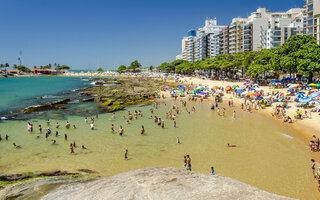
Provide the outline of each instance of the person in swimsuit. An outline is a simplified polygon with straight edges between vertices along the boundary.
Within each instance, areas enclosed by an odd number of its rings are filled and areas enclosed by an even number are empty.
[[[6,133],[5,139],[8,140],[9,137]]]
[[[21,148],[21,146],[16,144],[17,143],[13,143],[14,148]]]
[[[114,121],[115,119],[115,113],[113,113],[112,118]]]
[[[84,150],[88,149],[83,145],[82,144],[82,149],[86,149]]]
[[[88,121],[86,116],[85,119],[85,123],[89,122]]]
[[[122,136],[124,131],[124,130],[121,125],[119,128],[119,135]]]
[[[65,141],[67,140],[67,134],[64,135]]]
[[[125,154],[125,159],[128,159],[128,148],[127,150],[126,148],[125,152],[124,156]]]
[[[316,178],[315,173],[315,160],[313,159],[311,159],[311,168],[313,172],[314,177]]]
[[[70,154],[73,154],[74,152],[74,148],[72,142],[70,145]]]
[[[114,134],[114,124],[112,124],[110,129],[112,134],[113,132]]]
[[[90,123],[90,130],[94,130],[94,124],[92,123]]]
[[[50,126],[50,122],[48,118],[47,122],[47,126]]]
[[[39,133],[42,133],[42,128],[40,124],[39,126],[38,130],[39,128]]]
[[[211,170],[211,175],[215,175],[214,167],[212,165]]]
[[[69,124],[68,120],[65,126],[68,130],[70,127],[70,122]]]
[[[237,147],[237,145],[230,145],[228,142],[227,146],[230,147]]]
[[[56,131],[55,137],[58,137],[59,135],[58,131]]]
[[[187,165],[187,159],[185,155],[184,157],[184,166],[186,169]]]
[[[173,127],[176,127],[176,120],[174,118],[173,123]]]
[[[58,127],[60,126],[58,122],[56,124],[56,128],[60,128]]]
[[[191,159],[189,155],[186,156],[187,160],[186,159],[187,163],[187,170],[190,170],[191,172]]]
[[[180,141],[179,137],[176,137],[177,143],[180,144]]]
[[[145,132],[144,127],[142,124],[140,135],[141,133],[141,135],[144,134],[144,130]]]

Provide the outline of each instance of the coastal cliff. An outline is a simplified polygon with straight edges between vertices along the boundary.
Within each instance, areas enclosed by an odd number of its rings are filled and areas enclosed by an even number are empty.
[[[98,180],[87,183],[70,184],[61,186],[57,188],[41,198],[44,200],[58,200],[66,199],[70,200],[87,199],[93,200],[110,199],[136,199],[140,200],[149,199],[175,199],[173,200],[182,199],[232,199],[255,200],[260,199],[269,200],[278,200],[291,199],[289,198],[266,192],[233,179],[218,175],[208,175],[197,172],[190,172],[183,169],[173,168],[167,167],[169,168],[146,168],[120,174],[110,177],[103,178]]]

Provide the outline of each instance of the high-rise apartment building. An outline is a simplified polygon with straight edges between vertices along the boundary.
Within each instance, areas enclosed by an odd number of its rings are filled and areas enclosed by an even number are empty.
[[[223,28],[222,29],[220,32],[219,37],[220,50],[219,53],[222,54],[229,54],[229,26],[227,26]]]
[[[318,44],[320,44],[320,0],[304,0],[305,2],[304,9],[305,7],[304,28],[304,34],[311,36],[314,36],[317,40]]]
[[[232,21],[232,22],[229,27],[229,53],[232,54],[233,54],[244,51],[243,50],[243,24],[248,20],[245,18],[234,18]]]
[[[192,63],[209,57],[212,58],[219,54],[220,49],[219,44],[220,40],[219,35],[220,31],[223,26],[219,26],[216,19],[207,18],[205,22],[205,26],[197,30],[192,30],[188,32],[188,36],[182,39],[182,53],[175,57],[181,59],[186,60]]]

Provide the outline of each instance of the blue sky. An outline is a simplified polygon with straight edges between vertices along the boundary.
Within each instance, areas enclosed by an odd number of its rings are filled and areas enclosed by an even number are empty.
[[[303,7],[303,0],[227,0],[223,1],[213,0],[0,0],[0,63],[19,64],[17,59],[20,49],[22,53],[23,64],[29,67],[36,65],[45,65],[51,63],[68,64],[74,69],[96,69],[100,67],[113,69],[122,64],[129,65],[130,61],[137,59],[145,66],[152,65],[156,66],[165,61],[172,61],[181,50],[181,39],[189,29],[195,29],[203,26],[206,17],[217,17],[218,25],[226,25],[230,23],[232,18],[240,16],[245,18],[259,7],[265,7],[271,11],[284,11],[294,7]]]

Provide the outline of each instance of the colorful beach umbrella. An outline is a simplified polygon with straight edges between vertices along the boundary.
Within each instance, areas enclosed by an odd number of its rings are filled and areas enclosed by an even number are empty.
[[[292,90],[287,90],[288,92],[292,93],[296,92]]]
[[[176,93],[184,93],[184,91],[182,90],[180,90]]]
[[[219,89],[221,87],[217,86],[212,87],[215,89]]]
[[[317,82],[316,87],[320,87],[320,83],[318,83]]]
[[[242,93],[244,91],[241,89],[237,90],[236,89],[235,93]]]
[[[308,84],[308,86],[313,87],[317,86],[316,85],[315,83],[310,83],[312,84]]]
[[[193,94],[195,93],[195,90],[190,90],[190,93]]]
[[[313,100],[312,99],[312,98],[307,96],[305,97],[298,98],[300,99],[298,100],[302,103],[307,103]]]
[[[315,98],[319,96],[320,96],[320,93],[318,92],[313,92],[315,93],[311,93],[309,96],[312,98]]]
[[[301,93],[297,93],[295,96],[299,98],[300,98],[305,96]]]
[[[238,87],[237,85],[230,86],[232,87],[230,88],[234,89]]]

